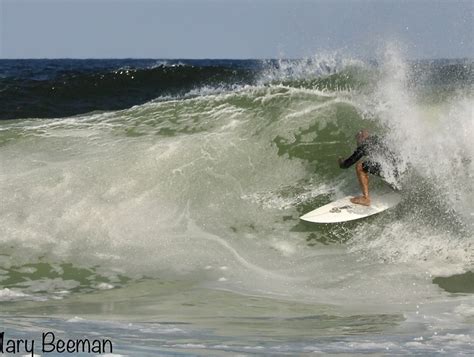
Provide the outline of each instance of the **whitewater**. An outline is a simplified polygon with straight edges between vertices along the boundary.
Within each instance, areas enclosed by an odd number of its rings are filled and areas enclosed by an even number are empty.
[[[101,68],[93,80],[121,75],[125,88],[148,71],[154,76],[218,73],[215,81],[205,82],[202,77],[178,90],[172,82],[152,99],[143,97],[121,109],[99,108],[89,110],[88,104],[64,101],[64,110],[78,113],[56,117],[39,109],[36,117],[12,106],[0,121],[0,299],[2,328],[18,338],[39,336],[46,328],[62,336],[100,336],[112,339],[115,354],[133,356],[174,355],[300,355],[317,353],[465,355],[472,353],[474,332],[474,185],[473,63],[469,61],[416,63],[406,60],[397,48],[388,46],[376,63],[334,55],[323,55],[303,60],[264,62],[250,69],[230,63],[146,63],[144,69],[116,68],[114,72]],[[330,201],[359,191],[354,171],[338,169],[337,157],[350,155],[355,147],[354,134],[363,127],[379,135],[398,156],[401,178],[388,178],[401,187],[402,201],[396,208],[363,220],[334,225],[313,225],[299,221],[299,216]],[[371,189],[378,190],[386,184],[371,176]]]

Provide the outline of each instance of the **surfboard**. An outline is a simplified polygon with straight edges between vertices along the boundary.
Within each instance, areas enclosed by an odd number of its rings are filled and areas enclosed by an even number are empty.
[[[344,222],[364,218],[384,211],[397,205],[401,200],[400,194],[393,192],[375,194],[371,195],[371,205],[369,206],[354,204],[350,201],[350,198],[355,197],[353,195],[342,198],[323,206],[313,210],[300,217],[300,219],[308,222],[319,223],[335,223]]]

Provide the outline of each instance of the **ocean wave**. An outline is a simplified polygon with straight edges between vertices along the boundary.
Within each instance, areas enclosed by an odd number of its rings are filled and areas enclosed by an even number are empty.
[[[347,58],[337,53],[319,55],[298,60],[86,60],[0,60],[0,119],[41,118],[57,118],[97,111],[109,111],[125,109],[154,100],[178,99],[195,95],[205,95],[210,91],[231,92],[246,86],[279,85],[333,92],[344,91],[372,91],[380,79],[380,63]],[[467,60],[451,61],[420,61],[410,63],[410,83],[423,88],[417,92],[434,101],[458,91],[472,88],[473,63]]]
[[[207,81],[209,72],[221,77],[242,79],[234,67],[217,70],[214,66],[170,65],[134,70],[122,68],[103,77],[108,93],[123,80],[127,89],[137,76],[152,87],[154,75],[187,90],[184,95],[171,95],[116,111],[98,112],[60,119],[7,121],[0,123],[1,177],[0,246],[5,258],[0,261],[3,287],[22,294],[52,298],[117,288],[145,279],[191,279],[194,283],[243,293],[322,303],[371,305],[432,300],[438,289],[432,282],[437,275],[461,274],[472,269],[472,188],[465,183],[472,181],[472,98],[462,82],[454,94],[433,105],[418,98],[418,87],[411,84],[411,66],[391,51],[378,67],[346,67],[330,73],[299,72],[306,78],[274,75],[266,81],[240,85],[231,80],[227,91],[220,83],[195,86],[197,80]],[[297,218],[316,206],[359,190],[353,170],[339,170],[336,157],[349,155],[355,147],[353,135],[363,127],[381,135],[400,158],[400,171],[405,171],[401,204],[395,209],[367,220],[333,227],[307,226]],[[104,73],[69,75],[72,82],[91,87]],[[384,183],[371,177],[371,189],[378,190]]]

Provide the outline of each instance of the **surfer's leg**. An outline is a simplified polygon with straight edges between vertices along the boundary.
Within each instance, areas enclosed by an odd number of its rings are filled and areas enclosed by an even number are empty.
[[[369,173],[364,170],[363,163],[359,162],[358,162],[355,167],[356,167],[356,173],[362,193],[362,196],[359,196],[351,198],[351,202],[357,204],[368,206],[370,205],[369,186],[369,181],[368,174]]]

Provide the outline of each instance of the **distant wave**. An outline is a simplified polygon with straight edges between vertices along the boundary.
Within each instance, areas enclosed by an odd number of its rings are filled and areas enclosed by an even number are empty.
[[[196,66],[179,64],[175,65],[159,64],[149,68],[130,68],[126,66],[121,66],[117,69],[105,68],[98,68],[92,65],[71,69],[65,69],[47,72],[47,68],[42,72],[36,67],[42,65],[33,61],[25,63],[25,67],[30,67],[31,76],[25,76],[24,72],[7,76],[0,77],[0,119],[34,118],[38,117],[45,118],[62,117],[99,110],[116,110],[128,108],[134,105],[140,104],[161,96],[175,96],[188,92],[193,89],[206,86],[223,86],[254,83],[255,71],[251,69],[235,68],[216,66]]]
[[[291,87],[335,91],[372,87],[378,82],[378,64],[374,62],[366,64],[356,60],[328,56],[297,60],[0,60],[0,120],[27,118],[51,118],[64,117],[96,111],[106,111],[126,109],[159,98],[174,98],[204,94],[213,91],[232,91],[239,87],[249,85],[281,84]],[[466,60],[448,61],[444,60],[413,62],[410,67],[414,80],[411,85],[420,86],[420,80],[426,91],[436,96],[446,90],[455,91],[460,88],[473,85],[473,62]]]

